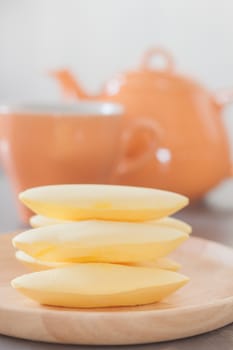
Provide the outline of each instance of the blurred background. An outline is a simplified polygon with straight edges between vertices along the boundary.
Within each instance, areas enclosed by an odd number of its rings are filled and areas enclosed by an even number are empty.
[[[2,101],[11,100],[48,100],[61,98],[57,84],[47,77],[48,70],[63,67],[70,67],[89,91],[94,92],[99,90],[103,83],[118,72],[124,71],[138,66],[143,52],[152,46],[162,46],[171,51],[175,58],[177,70],[190,75],[194,77],[212,90],[228,87],[233,88],[233,45],[232,41],[233,29],[232,22],[233,2],[229,0],[122,0],[42,0],[38,1],[24,0],[0,0],[0,97]],[[228,122],[233,126],[233,119],[229,112]]]
[[[222,88],[233,88],[233,48],[232,37],[233,33],[232,18],[233,4],[232,0],[100,0],[42,0],[38,1],[22,0],[0,0],[0,102],[38,100],[60,100],[60,90],[55,82],[46,76],[48,71],[55,68],[68,67],[77,75],[85,88],[91,92],[98,92],[104,82],[116,73],[138,66],[143,52],[151,46],[161,46],[170,50],[175,58],[177,69],[194,77],[208,87],[217,91]],[[233,149],[233,106],[224,111],[224,116],[230,135],[231,148]]]
[[[61,91],[56,81],[47,75],[50,70],[65,67],[71,70],[89,93],[97,93],[105,82],[118,72],[136,69],[139,64],[143,53],[149,48],[155,46],[163,47],[169,50],[175,58],[177,72],[193,77],[211,91],[216,92],[224,88],[233,89],[233,27],[232,22],[233,4],[232,0],[104,0],[39,0],[0,0],[0,103],[40,101],[61,101]],[[231,152],[233,155],[233,107],[229,105],[223,111],[222,116],[229,139]],[[223,198],[227,194],[232,193],[232,181],[228,180],[225,184],[220,186]]]

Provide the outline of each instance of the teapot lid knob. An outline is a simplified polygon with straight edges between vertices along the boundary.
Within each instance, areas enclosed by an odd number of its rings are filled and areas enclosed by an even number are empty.
[[[169,52],[162,48],[152,48],[148,50],[147,50],[143,56],[142,59],[140,66],[141,69],[144,70],[151,70],[151,63],[152,59],[159,57],[164,61],[164,66],[163,71],[170,72],[171,74],[174,70],[174,61],[172,56]]]

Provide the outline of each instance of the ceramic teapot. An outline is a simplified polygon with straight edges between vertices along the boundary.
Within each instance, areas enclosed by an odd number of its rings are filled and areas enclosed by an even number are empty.
[[[111,181],[121,184],[153,187],[175,191],[186,195],[193,199],[199,198],[222,180],[232,175],[232,170],[229,145],[221,114],[223,109],[228,103],[233,101],[233,91],[223,91],[219,94],[212,93],[196,81],[176,73],[172,56],[164,50],[155,48],[146,52],[138,69],[118,75],[107,83],[99,96],[90,96],[85,93],[69,71],[65,70],[52,72],[53,77],[58,80],[65,94],[80,99],[92,99],[119,102],[125,106],[127,113],[127,118],[145,118],[153,124],[156,131],[156,150],[153,149],[144,166],[129,173],[120,175]],[[165,64],[162,70],[151,67],[151,61],[157,56],[161,56]],[[132,153],[144,148],[147,142],[147,136],[139,144],[132,146]]]

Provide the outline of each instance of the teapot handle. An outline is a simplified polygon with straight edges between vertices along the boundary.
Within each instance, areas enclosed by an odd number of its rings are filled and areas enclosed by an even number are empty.
[[[228,105],[233,103],[233,89],[224,89],[216,93],[215,98],[215,100],[217,104],[220,108],[223,108]],[[231,165],[230,172],[229,176],[233,176],[233,162]]]
[[[233,89],[223,89],[216,93],[215,98],[216,102],[220,107],[224,107],[229,104],[232,103],[233,103]]]
[[[136,171],[143,168],[148,161],[153,157],[158,148],[158,144],[160,137],[161,132],[160,127],[153,122],[147,119],[131,119],[126,121],[126,124],[123,129],[121,142],[122,148],[120,158],[116,167],[110,177],[110,182],[115,182],[115,179],[128,173]],[[141,151],[140,138],[144,136],[146,139],[146,143],[144,151]]]
[[[154,58],[159,57],[161,57],[164,61],[165,64],[164,65],[163,71],[170,72],[171,74],[174,70],[174,60],[172,55],[166,50],[158,47],[159,48],[152,48],[146,51],[143,56],[142,59],[140,66],[141,69],[146,70],[151,70],[151,62]]]

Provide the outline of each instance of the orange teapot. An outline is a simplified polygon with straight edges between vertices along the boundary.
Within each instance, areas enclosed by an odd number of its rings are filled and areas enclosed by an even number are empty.
[[[199,198],[222,180],[232,175],[232,168],[229,145],[221,114],[223,107],[233,100],[233,91],[224,91],[220,94],[216,95],[210,92],[197,82],[175,72],[174,62],[170,54],[164,50],[158,48],[154,48],[145,53],[139,69],[118,75],[106,84],[102,93],[98,96],[90,96],[85,93],[68,70],[55,71],[51,73],[60,83],[65,94],[80,99],[91,99],[118,102],[125,106],[127,118],[132,118],[136,116],[140,118],[147,118],[148,122],[152,123],[157,132],[156,143],[156,150],[152,150],[145,166],[138,169],[134,169],[129,173],[120,175],[111,181],[121,184],[153,187],[175,191],[186,195],[193,199]],[[151,59],[157,56],[161,56],[165,64],[164,69],[151,69]],[[149,140],[141,138],[141,144],[132,145],[131,152],[139,152]]]

